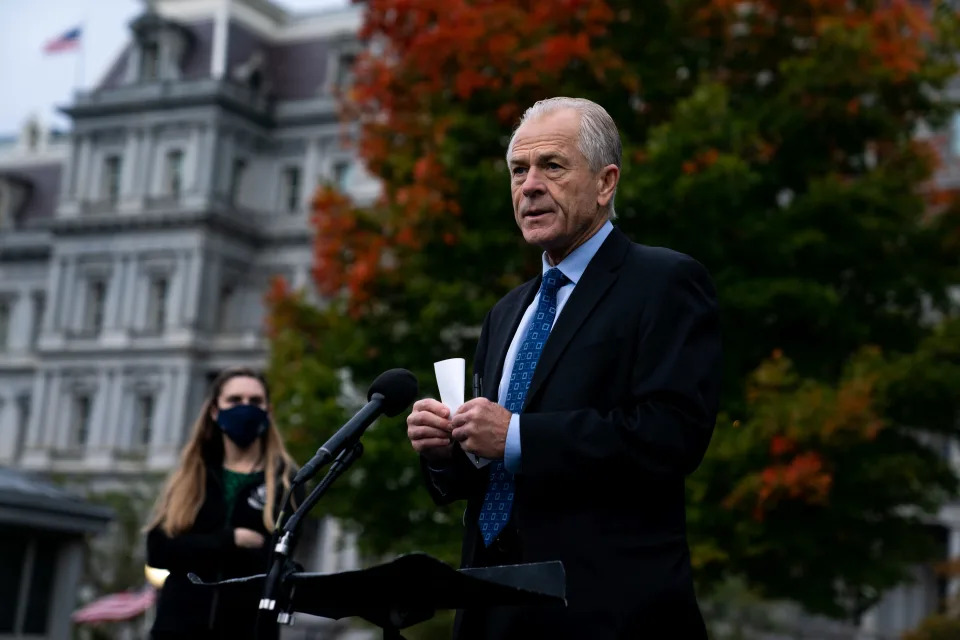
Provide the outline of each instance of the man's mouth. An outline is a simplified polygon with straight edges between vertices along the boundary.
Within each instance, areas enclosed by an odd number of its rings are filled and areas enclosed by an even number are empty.
[[[524,218],[536,218],[548,214],[552,212],[551,210],[547,210],[533,209],[528,211],[524,213]]]

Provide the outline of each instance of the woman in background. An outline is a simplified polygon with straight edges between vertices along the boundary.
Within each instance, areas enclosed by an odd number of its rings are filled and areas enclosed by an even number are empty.
[[[158,640],[166,638],[255,638],[259,596],[238,596],[228,589],[200,587],[189,582],[187,573],[196,573],[205,583],[266,572],[270,554],[266,544],[274,528],[283,495],[296,469],[271,418],[267,385],[262,376],[247,368],[231,368],[220,373],[212,384],[179,463],[166,484],[147,527],[147,565],[170,571],[158,598],[152,637]]]

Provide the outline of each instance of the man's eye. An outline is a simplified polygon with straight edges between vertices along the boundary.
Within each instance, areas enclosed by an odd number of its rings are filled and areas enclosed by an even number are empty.
[[[512,173],[514,176],[518,176],[523,174],[526,170],[526,168],[524,167],[517,167],[513,168]]]
[[[553,162],[550,162],[546,164],[546,168],[551,170],[560,169],[561,167],[557,163]]]

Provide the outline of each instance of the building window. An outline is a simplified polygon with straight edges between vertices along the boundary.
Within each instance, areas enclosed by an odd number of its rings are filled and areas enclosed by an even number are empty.
[[[332,174],[334,186],[341,191],[345,191],[350,172],[351,164],[349,161],[339,161],[333,164]]]
[[[137,396],[135,406],[134,443],[140,447],[146,447],[150,444],[152,437],[152,432],[153,420],[155,409],[155,403],[154,396],[149,394],[142,394]]]
[[[159,57],[160,51],[158,42],[146,42],[141,45],[140,74],[141,81],[152,81],[158,79],[159,75]]]
[[[84,310],[84,321],[83,328],[86,332],[94,334],[99,334],[103,327],[104,321],[104,312],[106,297],[106,281],[102,279],[92,279],[88,281],[86,302]]]
[[[299,167],[287,167],[283,173],[283,202],[284,210],[289,213],[294,213],[298,211],[300,206],[301,173]]]
[[[166,324],[167,312],[168,279],[165,277],[156,277],[150,280],[148,291],[146,329],[152,332],[161,332]]]
[[[12,303],[8,300],[0,300],[0,353],[9,350],[10,324],[12,312]]]
[[[175,197],[180,196],[182,189],[183,165],[184,154],[182,150],[171,150],[166,153],[165,161],[164,180],[164,192],[169,195]]]
[[[106,156],[104,162],[102,184],[102,194],[105,200],[113,204],[117,203],[120,195],[121,173],[122,164],[120,156],[116,155]]]
[[[74,395],[71,414],[70,435],[70,441],[72,445],[81,448],[85,446],[89,438],[91,422],[92,402],[91,396],[84,393]]]
[[[341,54],[338,59],[337,64],[336,85],[338,89],[343,89],[352,85],[354,77],[354,68],[357,58],[356,54]]]
[[[45,310],[45,293],[37,293],[33,294],[32,301],[33,310],[32,315],[33,321],[31,327],[31,331],[30,342],[31,348],[35,348],[38,342],[42,327]]]
[[[247,164],[245,159],[237,158],[232,163],[229,187],[229,201],[234,204],[239,197],[243,179],[246,169]]]

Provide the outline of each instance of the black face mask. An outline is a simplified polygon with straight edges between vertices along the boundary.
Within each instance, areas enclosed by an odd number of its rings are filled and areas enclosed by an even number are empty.
[[[241,404],[231,408],[219,410],[216,420],[221,430],[225,434],[241,449],[246,449],[267,430],[269,421],[267,414],[262,408],[247,404]]]

